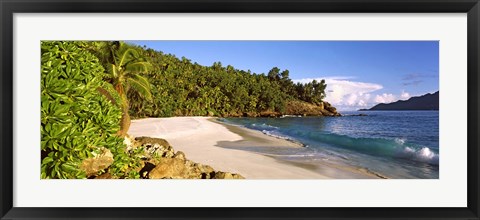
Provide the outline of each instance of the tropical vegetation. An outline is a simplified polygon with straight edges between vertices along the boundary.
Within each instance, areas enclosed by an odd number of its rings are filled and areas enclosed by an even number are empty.
[[[253,73],[249,70],[239,70],[230,65],[225,66],[220,62],[216,62],[209,66],[203,66],[184,57],[178,58],[174,55],[168,54],[148,48],[128,44],[124,46],[134,50],[151,65],[148,73],[143,75],[151,85],[150,89],[153,100],[142,98],[138,93],[132,92],[127,93],[130,104],[130,114],[134,117],[200,116],[219,116],[223,117],[234,116],[260,116],[264,113],[284,114],[287,102],[295,100],[315,104],[320,104],[325,96],[326,85],[324,80],[319,82],[315,81],[306,84],[293,82],[289,77],[289,71],[273,67],[267,74],[261,73]]]
[[[225,66],[220,62],[216,62],[209,66],[203,66],[184,57],[178,58],[174,55],[147,48],[116,41],[93,42],[79,41],[42,41],[41,49],[41,178],[85,178],[107,172],[115,178],[139,178],[140,157],[138,151],[127,151],[123,139],[130,126],[130,117],[205,116],[259,116],[286,113],[286,107],[295,103],[308,104],[313,106],[320,105],[325,97],[326,81],[314,81],[305,84],[293,82],[289,77],[289,71],[274,67],[266,73],[253,73],[249,70],[240,70],[230,65]],[[93,174],[85,171],[82,167],[89,158],[95,158],[107,152],[112,153],[113,163],[107,167]]]
[[[114,100],[120,100],[112,85],[103,80],[106,76],[104,69],[99,62],[98,58],[83,48],[81,42],[58,42],[44,41],[41,45],[41,168],[41,178],[86,178],[86,172],[80,168],[85,159],[94,157],[106,150],[110,151],[114,157],[114,162],[108,169],[99,172],[107,172],[119,178],[132,178],[139,175],[132,170],[139,166],[137,159],[125,151],[123,139],[117,136],[120,127],[121,109]]]

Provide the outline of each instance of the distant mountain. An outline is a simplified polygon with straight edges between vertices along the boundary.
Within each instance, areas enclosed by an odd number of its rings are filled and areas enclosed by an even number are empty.
[[[387,110],[439,110],[439,91],[432,94],[429,93],[422,96],[412,97],[407,100],[401,100],[391,103],[386,104],[384,103],[379,104],[369,109],[360,109],[360,111]]]

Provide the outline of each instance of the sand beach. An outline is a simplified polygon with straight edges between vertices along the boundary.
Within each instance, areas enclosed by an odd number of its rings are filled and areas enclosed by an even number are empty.
[[[150,118],[133,120],[128,133],[134,137],[146,136],[166,139],[177,151],[181,151],[185,153],[189,159],[198,163],[207,164],[217,170],[221,170],[234,173],[239,173],[248,179],[318,179],[341,178],[375,178],[371,175],[351,168],[332,167],[327,165],[320,165],[313,167],[305,164],[282,161],[268,155],[263,155],[258,153],[240,150],[242,146],[251,146],[296,148],[303,147],[302,144],[266,135],[258,131],[236,126],[226,124],[216,121],[214,117],[172,117],[170,118]]]

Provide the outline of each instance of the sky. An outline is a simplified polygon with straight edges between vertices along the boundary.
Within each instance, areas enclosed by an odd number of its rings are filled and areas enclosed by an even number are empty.
[[[185,57],[193,62],[203,65],[210,66],[215,62],[220,61],[223,66],[231,65],[237,69],[250,70],[254,73],[266,73],[275,66],[282,70],[289,69],[290,77],[294,82],[308,82],[314,79],[320,80],[325,78],[327,85],[327,95],[326,100],[336,107],[341,111],[357,110],[363,108],[369,108],[379,103],[387,103],[399,100],[405,100],[411,97],[439,91],[439,41],[126,41],[128,42],[149,48],[169,54],[174,54],[177,58]]]

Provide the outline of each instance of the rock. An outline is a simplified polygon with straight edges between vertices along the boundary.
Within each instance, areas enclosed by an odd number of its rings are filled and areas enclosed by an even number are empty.
[[[349,116],[369,116],[366,114],[360,113],[362,114],[354,114]]]
[[[328,107],[324,109],[326,109],[326,110],[332,113],[337,113],[337,111],[335,107],[331,106]]]
[[[230,173],[225,173],[223,180],[224,179],[233,179],[233,175]]]
[[[201,173],[201,175],[200,179],[211,179],[210,174],[208,173]]]
[[[324,104],[324,108],[332,107],[331,106],[331,104],[327,102],[323,102]]]
[[[185,154],[181,151],[179,151],[172,157],[174,158],[184,160],[186,160]]]
[[[327,116],[334,116],[334,114],[329,111],[325,109],[321,109],[323,110],[320,110],[322,114],[322,115]]]
[[[199,172],[189,172],[188,176],[184,178],[189,179],[202,179],[202,176],[203,174]]]
[[[211,166],[207,165],[203,165],[202,167],[201,165],[200,171],[201,169],[202,173],[209,173],[214,172],[214,170]]]
[[[142,144],[135,140],[135,138],[126,134],[123,142],[126,146],[127,153],[128,152],[130,152],[135,149],[142,145]]]
[[[207,165],[197,164],[199,163],[195,163],[190,167],[193,169],[198,169],[199,171],[199,172],[203,173],[207,173],[214,172],[214,170],[211,166]]]
[[[187,167],[192,167],[195,163],[189,160],[187,160],[186,159],[185,164]]]
[[[139,142],[142,145],[150,145],[159,144],[161,146],[168,147],[172,146],[164,139],[159,138],[145,137],[136,137],[135,140]]]
[[[162,158],[156,166],[156,167],[151,170],[148,175],[149,178],[152,179],[173,178],[172,179],[184,178],[188,175],[188,171],[183,160],[175,158]]]
[[[219,171],[220,172],[216,172],[214,176],[214,179],[233,179],[233,176],[229,173],[227,173]]]
[[[168,158],[172,158],[175,154],[173,148],[166,140],[159,138],[142,137],[138,137],[134,139],[143,146],[145,153],[144,158],[145,160],[149,160],[157,156]]]
[[[245,179],[244,177],[238,174],[234,174],[227,172],[223,172],[219,171],[214,173],[214,177],[212,178],[217,179]]]
[[[142,145],[145,151],[145,160],[144,165],[139,172],[142,178],[159,179],[244,179],[244,177],[238,174],[234,174],[226,172],[217,172],[210,166],[201,164],[188,160],[182,151],[175,152],[173,148],[166,140],[160,138],[138,137],[134,141]]]
[[[168,149],[166,150],[165,150],[162,156],[162,157],[169,158],[173,158],[175,154],[174,153],[173,149]]]
[[[201,179],[203,178],[203,174],[199,167],[197,166],[188,166],[186,165],[187,168],[189,172],[188,177],[190,179]]]
[[[233,174],[233,178],[236,179],[246,179],[244,177],[239,174]]]
[[[247,112],[243,114],[243,117],[258,117],[259,115],[259,113],[255,112]]]
[[[314,116],[335,116],[339,114],[337,113],[335,108],[331,106],[328,102],[322,102],[314,104],[305,102],[303,101],[289,101],[286,105],[286,114],[289,115],[293,115]],[[329,111],[331,110],[335,110],[334,112]]]
[[[113,156],[113,155],[110,150],[106,149],[107,148],[102,148],[100,154],[96,154],[94,158],[88,158],[83,160],[81,165],[80,168],[85,172],[87,176],[91,176],[94,175],[100,171],[105,169],[109,167],[113,162],[114,161]]]
[[[145,162],[143,167],[138,171],[140,174],[142,178],[146,178],[148,173],[156,167],[155,164],[149,162]]]
[[[262,117],[278,117],[282,115],[281,113],[272,111],[270,110],[266,110],[268,111],[263,111],[258,114]]]
[[[321,102],[316,105],[321,109],[324,109],[324,102]]]
[[[156,155],[154,154],[163,155],[165,151],[166,152],[167,149],[164,147],[156,143],[156,144],[151,145],[149,144],[145,145],[141,145],[143,146],[146,153],[150,155]]]

